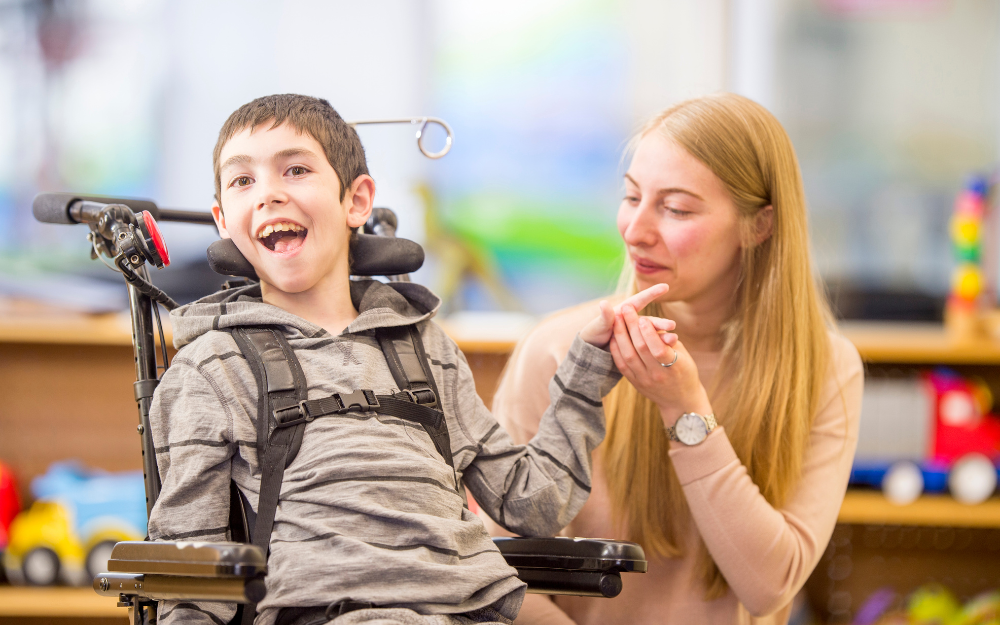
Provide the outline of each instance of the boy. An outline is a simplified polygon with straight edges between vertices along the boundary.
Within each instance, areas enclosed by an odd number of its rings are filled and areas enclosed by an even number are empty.
[[[308,422],[294,460],[285,468],[270,540],[266,598],[258,606],[257,623],[322,623],[343,613],[337,623],[511,623],[520,606],[524,586],[493,545],[478,517],[465,507],[463,483],[489,515],[512,532],[550,536],[574,518],[590,491],[591,452],[605,435],[601,399],[619,379],[610,354],[594,346],[609,342],[615,314],[606,306],[576,342],[551,385],[553,410],[544,418],[538,436],[527,446],[514,446],[477,397],[469,367],[454,343],[430,320],[440,301],[421,285],[349,280],[349,244],[352,231],[366,223],[375,191],[358,137],[325,100],[295,95],[276,95],[257,99],[235,111],[222,128],[213,156],[217,200],[212,210],[222,237],[230,237],[256,270],[261,284],[217,293],[171,312],[177,354],[154,396],[150,417],[163,489],[148,521],[151,540],[226,541],[231,479],[258,512],[262,472],[257,431],[258,389],[252,369],[229,329],[266,326],[279,328],[301,365],[310,400],[363,389],[390,395],[398,388],[374,332],[384,328],[415,326],[428,359],[449,433],[454,469],[420,426],[375,411],[350,413]],[[160,617],[165,622],[225,623],[234,615],[234,605],[166,602]],[[637,310],[662,293],[662,289],[632,297]]]

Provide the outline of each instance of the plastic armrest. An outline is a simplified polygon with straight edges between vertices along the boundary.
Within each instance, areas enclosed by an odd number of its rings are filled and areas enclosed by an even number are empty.
[[[265,554],[256,546],[238,543],[166,542],[128,541],[116,544],[108,562],[108,572],[97,576],[94,581],[94,589],[99,594],[107,596],[129,595],[152,600],[178,599],[220,601],[243,603],[258,601],[264,597],[263,577],[267,570]]]
[[[617,596],[622,590],[621,572],[646,572],[647,564],[642,547],[636,543],[610,540],[556,537],[552,538],[494,538],[495,543],[509,565],[516,569],[521,580],[528,584],[528,592],[547,594],[562,594],[607,597]]]

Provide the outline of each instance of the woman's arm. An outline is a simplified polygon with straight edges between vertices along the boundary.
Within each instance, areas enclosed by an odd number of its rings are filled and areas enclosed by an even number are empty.
[[[776,510],[766,501],[737,457],[723,428],[718,428],[700,445],[688,447],[676,442],[671,443],[670,455],[700,534],[713,558],[740,602],[755,616],[770,614],[790,602],[817,565],[832,534],[845,493],[856,446],[863,381],[862,365],[856,349],[839,336],[833,349],[836,355],[822,405],[813,424],[800,482],[784,506]]]
[[[830,538],[846,488],[856,446],[863,382],[862,364],[854,346],[841,336],[831,338],[831,368],[814,420],[800,480],[786,505],[777,510],[765,500],[735,453],[723,427],[717,428],[701,444],[689,447],[672,441],[670,456],[701,537],[735,595],[754,617],[769,614],[789,603],[815,567]],[[625,310],[624,321],[616,323],[616,339],[612,343],[612,354],[626,377],[659,406],[666,425],[674,423],[681,412],[694,411],[707,414],[711,407],[689,356],[680,343],[676,345],[680,358],[672,368],[653,370],[653,376],[647,375],[640,364],[651,360],[670,362],[673,350],[659,346],[653,333],[638,320],[633,311]]]

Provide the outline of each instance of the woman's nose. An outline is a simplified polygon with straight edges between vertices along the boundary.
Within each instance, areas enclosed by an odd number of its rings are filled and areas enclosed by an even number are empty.
[[[657,226],[659,221],[655,208],[648,202],[642,202],[634,211],[622,237],[627,244],[635,246],[650,246],[656,243],[658,236]]]

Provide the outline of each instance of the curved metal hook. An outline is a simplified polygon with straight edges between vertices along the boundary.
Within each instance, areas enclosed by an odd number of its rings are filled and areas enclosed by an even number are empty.
[[[434,117],[416,117],[412,118],[408,118],[377,120],[368,120],[348,122],[349,125],[354,126],[366,124],[391,124],[404,123],[414,125],[418,124],[420,125],[416,133],[416,137],[418,148],[422,154],[431,159],[437,159],[442,157],[450,151],[453,143],[453,132],[450,126],[444,120]],[[423,141],[425,137],[424,131],[429,123],[435,123],[441,126],[447,134],[444,148],[437,152],[430,152],[423,146]]]

